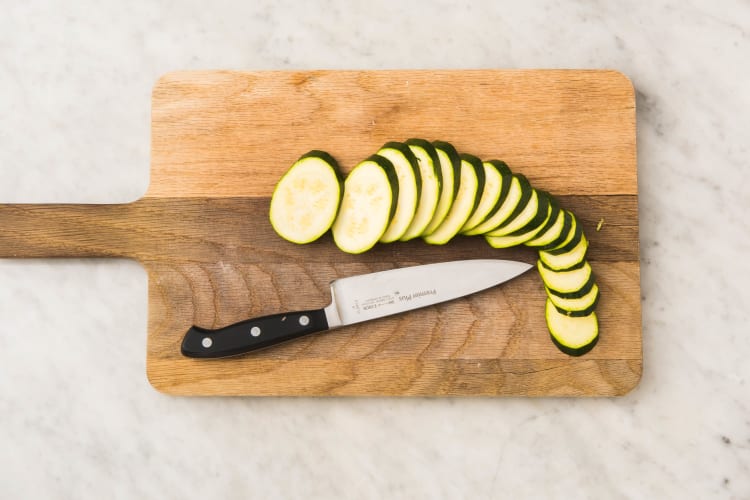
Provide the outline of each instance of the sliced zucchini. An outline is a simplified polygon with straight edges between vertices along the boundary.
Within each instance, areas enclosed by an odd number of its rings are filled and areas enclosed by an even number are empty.
[[[476,207],[478,202],[480,187],[484,182],[484,168],[479,160],[469,155],[461,155],[459,190],[447,217],[434,232],[423,237],[424,241],[430,244],[444,244],[454,237],[469,218]]]
[[[539,251],[539,258],[546,267],[553,270],[563,270],[572,269],[581,264],[585,259],[586,253],[588,246],[588,241],[582,233],[579,242],[572,249],[564,253],[558,254],[551,253],[551,251]]]
[[[573,249],[578,245],[583,237],[582,227],[581,225],[573,215],[573,224],[574,228],[571,229],[569,237],[559,246],[545,251],[553,255],[561,255],[571,251]]]
[[[399,240],[404,234],[413,220],[417,208],[421,190],[421,174],[416,157],[408,145],[397,142],[388,142],[376,153],[390,160],[396,171],[398,178],[398,197],[396,211],[387,229],[381,238],[379,242],[387,243]]]
[[[541,251],[548,251],[560,247],[570,241],[575,233],[577,225],[577,221],[574,216],[570,211],[564,211],[564,215],[563,226],[559,234],[549,243],[542,245],[534,245]]]
[[[569,316],[558,311],[558,310],[549,298],[546,304],[545,316],[547,325],[554,343],[562,352],[572,356],[580,356],[590,351],[595,346],[599,337],[598,322],[597,315],[593,312],[585,316]]]
[[[423,232],[423,235],[428,235],[435,231],[447,216],[458,192],[460,179],[460,158],[458,153],[451,144],[443,141],[435,141],[432,143],[435,148],[439,161],[442,179],[442,185],[439,200],[433,218]]]
[[[549,197],[546,192],[541,191],[536,193],[539,201],[536,215],[526,224],[522,227],[506,235],[500,236],[495,236],[487,235],[486,238],[489,244],[495,248],[507,248],[521,244],[535,237],[538,232],[544,227],[547,221],[552,216],[553,206]]]
[[[566,216],[565,211],[559,208],[558,204],[550,194],[551,205],[553,208],[553,212],[545,225],[537,234],[534,238],[526,242],[525,245],[535,247],[543,247],[550,244],[556,239],[560,237],[561,233],[567,230],[565,227]]]
[[[510,192],[512,186],[514,182],[514,176],[505,162],[498,160],[489,160],[487,163],[491,164],[500,174],[502,179],[500,194],[496,204],[487,214],[484,219],[471,228],[463,231],[463,234],[470,235],[481,234],[480,226],[484,227],[490,220],[495,225],[499,224],[498,219],[504,214],[496,215],[504,206],[507,208],[505,202],[508,197],[512,196]],[[520,189],[520,184],[516,180],[517,187]],[[519,195],[520,198],[520,190]]]
[[[269,217],[272,226],[279,236],[293,243],[303,244],[315,241],[331,228],[338,212],[343,191],[341,176],[337,161],[324,151],[313,150],[300,157],[281,178],[274,189],[269,210]]]
[[[599,299],[599,288],[595,283],[590,291],[586,294],[579,298],[573,299],[568,299],[562,298],[548,291],[548,298],[562,314],[569,316],[585,316],[594,311]]]
[[[501,202],[502,204],[493,215],[489,216],[486,220],[471,230],[466,232],[467,235],[485,234],[502,227],[515,218],[527,205],[531,197],[533,190],[525,176],[518,174],[514,174],[507,197]]]
[[[493,209],[500,205],[499,201],[501,196],[503,181],[502,174],[492,162],[482,162],[485,178],[485,182],[480,195],[476,208],[459,232],[465,233],[483,222],[488,216]]]
[[[559,296],[565,298],[577,298],[586,294],[593,285],[593,278],[592,269],[586,260],[584,265],[576,269],[563,271],[557,271],[549,269],[543,265],[540,259],[537,266],[542,280],[549,290]]]
[[[526,204],[515,216],[510,218],[498,227],[485,234],[492,236],[503,236],[511,233],[523,227],[534,219],[539,212],[539,203],[540,201],[539,192],[529,185],[531,195]]]
[[[434,216],[440,196],[442,184],[442,174],[440,166],[440,161],[434,146],[426,140],[420,139],[409,139],[405,143],[410,147],[418,162],[421,176],[421,192],[417,208],[412,221],[400,240],[406,241],[422,235]]]
[[[338,248],[345,252],[356,254],[364,252],[373,247],[382,236],[394,216],[397,204],[399,187],[397,173],[391,161],[379,155],[373,155],[360,163],[349,173],[344,184],[344,192],[339,213],[332,227],[333,238]]]

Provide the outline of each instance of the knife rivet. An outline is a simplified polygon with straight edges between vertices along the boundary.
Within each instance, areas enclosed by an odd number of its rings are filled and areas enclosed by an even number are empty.
[[[260,335],[261,334],[261,330],[259,327],[255,326],[251,328],[250,332],[253,337],[256,337]]]
[[[208,337],[204,337],[201,342],[202,346],[205,348],[210,348],[212,345],[212,339]]]
[[[310,318],[306,315],[302,315],[299,319],[299,321],[300,325],[305,326],[307,326],[310,322]]]

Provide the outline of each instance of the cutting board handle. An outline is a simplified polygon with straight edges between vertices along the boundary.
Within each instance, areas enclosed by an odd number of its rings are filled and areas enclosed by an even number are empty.
[[[110,204],[106,205],[86,204],[0,204],[0,258],[59,257],[129,257],[133,255],[129,236],[137,228],[133,223],[138,212],[139,202],[129,204]]]

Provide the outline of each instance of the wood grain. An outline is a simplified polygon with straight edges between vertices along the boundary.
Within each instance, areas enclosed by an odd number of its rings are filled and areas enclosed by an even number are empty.
[[[179,72],[164,76],[154,87],[151,183],[146,198],[124,205],[0,205],[0,257],[124,257],[139,260],[149,272],[148,378],[159,391],[185,395],[621,395],[636,386],[642,370],[634,90],[622,74],[607,71],[320,71],[316,72]],[[278,238],[268,224],[268,201],[275,181],[295,158],[312,148],[328,149],[347,169],[388,140],[415,136],[449,140],[462,150],[490,158],[502,158],[537,187],[551,192],[580,218],[590,242],[589,256],[603,294],[599,308],[601,342],[583,358],[568,358],[551,344],[544,321],[544,289],[534,271],[502,286],[466,298],[393,317],[317,335],[243,357],[209,361],[183,358],[178,349],[183,334],[192,323],[214,328],[253,316],[291,309],[322,307],[330,301],[328,283],[337,277],[416,264],[467,258],[506,258],[534,262],[537,256],[528,248],[493,250],[479,238],[459,238],[444,246],[430,246],[418,241],[383,245],[356,257],[337,251],[328,235],[311,245],[293,245]]]
[[[155,197],[269,196],[280,172],[310,148],[330,151],[347,171],[387,141],[419,137],[448,140],[460,150],[487,159],[500,158],[548,191],[561,194],[637,194],[634,86],[620,73],[612,71],[528,70],[501,71],[481,70],[474,71],[397,70],[389,71],[238,72],[180,72],[167,74],[154,86],[152,118],[152,179],[147,196]],[[248,172],[253,172],[252,182],[247,181]]]

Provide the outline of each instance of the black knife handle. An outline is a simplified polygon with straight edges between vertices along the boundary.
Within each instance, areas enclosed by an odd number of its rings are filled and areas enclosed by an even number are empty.
[[[325,313],[323,309],[284,313],[265,316],[247,320],[214,330],[209,330],[194,326],[189,329],[182,342],[181,351],[184,356],[198,358],[217,358],[236,355],[271,346],[309,334],[329,329]]]

